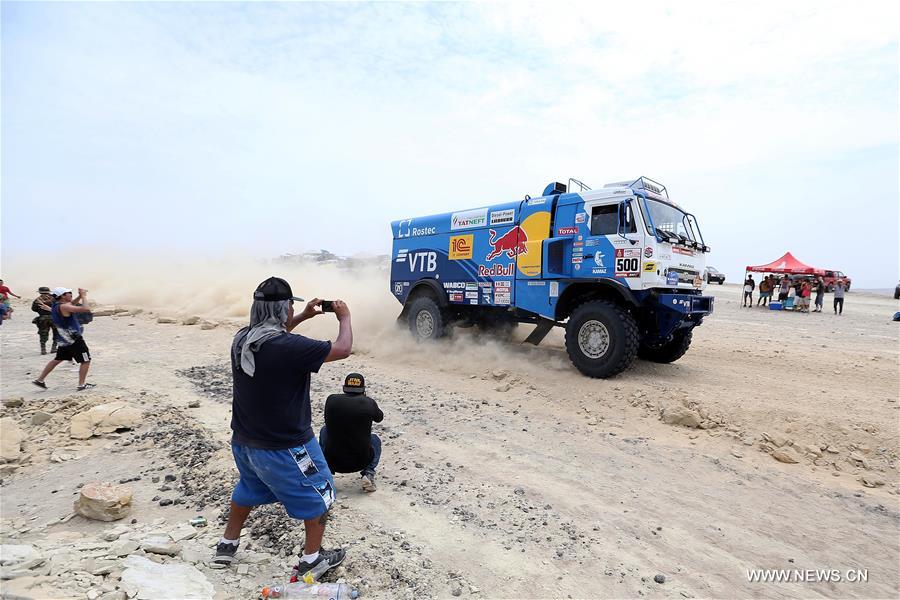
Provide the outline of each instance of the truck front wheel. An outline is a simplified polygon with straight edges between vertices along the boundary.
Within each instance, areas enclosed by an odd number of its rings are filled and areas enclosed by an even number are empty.
[[[684,332],[676,333],[670,341],[665,344],[658,346],[653,346],[645,344],[641,344],[638,352],[639,356],[643,359],[659,363],[670,363],[675,361],[682,357],[687,351],[691,343],[693,331],[689,330]]]
[[[639,341],[638,329],[635,320],[626,310],[611,302],[604,300],[592,300],[577,306],[570,316],[566,328],[565,341],[568,354],[576,368],[588,377],[605,378],[613,376],[627,369],[633,361],[637,352]]]
[[[408,323],[410,330],[417,341],[438,339],[450,334],[449,324],[437,303],[431,298],[427,296],[421,296],[413,300],[408,313]]]

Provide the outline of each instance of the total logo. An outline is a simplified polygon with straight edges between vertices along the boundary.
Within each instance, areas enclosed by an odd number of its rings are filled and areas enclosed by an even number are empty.
[[[513,259],[519,254],[527,254],[527,248],[526,244],[528,238],[524,230],[520,226],[515,226],[498,238],[497,233],[494,229],[489,229],[490,235],[489,243],[492,248],[484,260],[490,261],[502,254],[506,254],[507,257]]]

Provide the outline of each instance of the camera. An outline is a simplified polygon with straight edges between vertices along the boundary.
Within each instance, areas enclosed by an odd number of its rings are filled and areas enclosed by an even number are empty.
[[[320,307],[323,313],[324,312],[334,312],[333,305],[333,301],[329,300],[322,300]]]

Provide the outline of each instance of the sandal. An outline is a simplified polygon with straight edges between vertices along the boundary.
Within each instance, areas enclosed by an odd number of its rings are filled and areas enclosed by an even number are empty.
[[[47,388],[45,382],[37,380],[33,380],[32,383],[37,386],[41,388],[46,390]]]
[[[95,384],[91,383],[85,383],[84,385],[80,385],[76,387],[77,391],[83,391],[89,388],[95,387]]]

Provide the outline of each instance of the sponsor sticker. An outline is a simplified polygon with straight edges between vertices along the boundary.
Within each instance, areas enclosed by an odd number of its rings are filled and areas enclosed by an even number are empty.
[[[465,298],[470,299],[474,298],[477,299],[478,297],[478,292],[476,291],[466,291],[465,294]]]
[[[465,289],[468,290],[477,290],[477,286],[478,287],[476,282],[466,282],[465,285]]]
[[[451,230],[454,231],[464,229],[468,229],[486,226],[488,218],[488,209],[485,208],[470,210],[451,214]]]
[[[511,302],[511,300],[509,292],[495,292],[494,299],[494,303],[500,305],[509,305]]]
[[[495,281],[494,284],[495,289],[500,288],[511,288],[511,281]]]
[[[607,273],[607,269],[605,268],[593,268],[592,270],[592,274],[599,275],[603,275]]]
[[[574,264],[579,264],[583,261],[583,256],[579,255],[573,255],[571,261]]]
[[[557,230],[557,236],[577,235],[578,231],[578,227],[559,227]]]
[[[541,205],[546,203],[546,198],[542,197],[540,198],[534,198],[527,200],[526,204],[529,206]]]
[[[575,264],[574,267],[575,271],[580,270],[581,266],[580,264]]]
[[[489,267],[482,265],[478,265],[478,276],[487,278],[502,277],[509,277],[513,276],[515,268],[515,264],[511,263],[508,265],[502,265],[496,264]]]
[[[653,261],[648,261],[644,263],[643,267],[643,271],[646,272],[655,272],[657,269],[657,263]]]
[[[651,258],[653,255],[653,248],[649,246],[644,249],[644,256],[647,258]]]
[[[586,222],[587,218],[587,214],[583,212],[580,212],[576,214],[575,219],[575,223],[577,224],[581,224]]]
[[[674,253],[689,256],[694,256],[694,252],[690,249],[684,248],[677,246],[673,246],[672,250]]]
[[[436,227],[429,226],[423,227],[417,227],[413,225],[413,219],[407,219],[399,222],[398,227],[398,239],[403,238],[414,237],[428,235],[432,235],[436,233]]]
[[[698,289],[702,287],[702,279],[699,275],[695,275],[694,279],[693,280],[693,286]]]
[[[402,282],[398,282],[394,283],[394,293],[399,296],[402,295],[403,290],[403,286]]]
[[[493,211],[490,214],[490,226],[510,224],[514,222],[515,213],[515,209],[505,209],[507,210]]]
[[[475,299],[471,299],[468,301],[470,305],[478,305],[478,301],[477,296]]]
[[[449,254],[448,258],[451,260],[458,260],[471,259],[473,255],[473,244],[474,234],[466,234],[468,235],[451,236],[449,244]]]
[[[462,292],[450,292],[449,297],[451,302],[463,302],[464,300],[464,296]]]
[[[587,247],[599,245],[599,240],[595,239],[589,239],[584,242],[585,246],[589,246]]]
[[[605,265],[604,261],[605,255],[600,251],[596,251],[593,256],[593,260],[598,267],[603,267],[605,273]]]
[[[549,297],[558,297],[559,287],[559,283],[555,281],[551,281],[549,287]]]
[[[666,285],[674,287],[678,285],[679,278],[677,272],[671,271],[666,274]]]
[[[576,248],[584,246],[584,242],[574,242],[572,247],[576,247]]]
[[[641,253],[640,249],[619,248],[615,250],[615,276],[620,277],[636,277],[640,275]]]
[[[547,283],[544,281],[528,281],[527,284],[529,286],[543,286]]]
[[[446,290],[457,289],[465,289],[467,283],[463,282],[443,282],[442,285]]]
[[[491,288],[492,286],[492,282],[488,281],[483,281],[485,282],[478,282],[478,287],[481,288]]]

